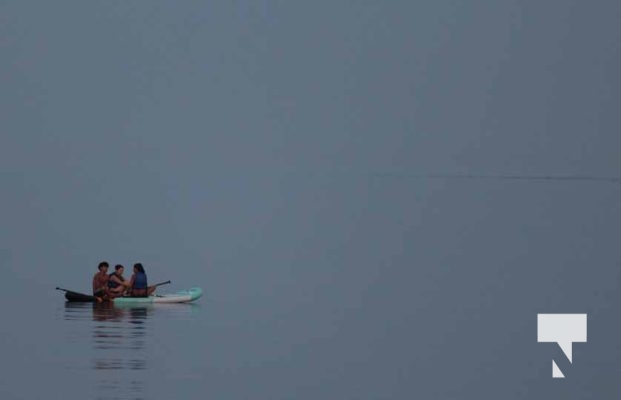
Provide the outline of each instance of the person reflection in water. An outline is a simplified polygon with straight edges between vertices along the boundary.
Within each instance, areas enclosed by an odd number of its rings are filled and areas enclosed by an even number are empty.
[[[157,287],[153,286],[149,287],[147,283],[147,276],[145,272],[144,268],[141,263],[136,263],[133,267],[133,274],[129,282],[130,294],[133,297],[147,297],[153,294]]]

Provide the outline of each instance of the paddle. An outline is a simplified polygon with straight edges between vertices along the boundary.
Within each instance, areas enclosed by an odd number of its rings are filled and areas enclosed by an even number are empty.
[[[168,284],[172,283],[171,282],[170,280],[162,282],[152,285],[148,286],[147,290],[147,294],[148,296],[153,295],[153,291],[154,292],[156,287]],[[159,295],[154,295],[157,296]]]

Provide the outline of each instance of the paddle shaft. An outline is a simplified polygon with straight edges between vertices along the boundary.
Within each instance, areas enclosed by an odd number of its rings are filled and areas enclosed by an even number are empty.
[[[151,286],[153,287],[161,286],[164,285],[169,284],[172,282],[169,280],[167,281],[158,283],[154,285]]]

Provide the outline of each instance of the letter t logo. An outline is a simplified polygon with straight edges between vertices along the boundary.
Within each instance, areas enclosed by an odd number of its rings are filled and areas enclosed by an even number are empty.
[[[538,342],[557,342],[571,363],[572,361],[572,342],[587,342],[587,314],[538,314]],[[553,359],[552,364],[553,370],[552,372],[553,378],[564,378],[564,376],[556,364]]]

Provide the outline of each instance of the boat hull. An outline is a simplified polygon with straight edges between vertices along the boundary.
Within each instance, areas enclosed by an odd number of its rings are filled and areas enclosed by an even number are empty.
[[[147,297],[120,297],[112,300],[114,304],[140,304],[163,303],[185,303],[194,301],[202,297],[202,289],[194,287],[188,290],[179,291],[179,292],[171,294],[156,295]]]

